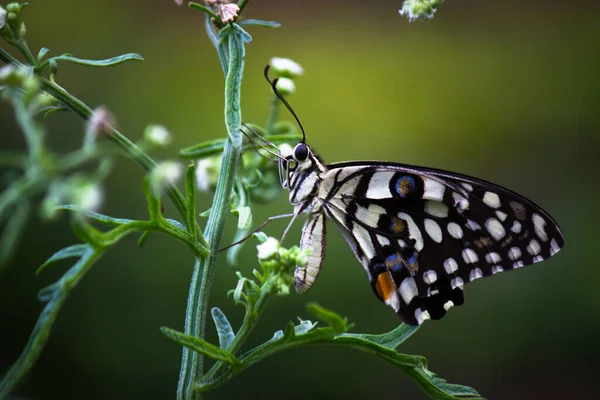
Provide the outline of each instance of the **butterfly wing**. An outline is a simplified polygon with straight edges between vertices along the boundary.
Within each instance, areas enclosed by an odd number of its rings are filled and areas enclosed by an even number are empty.
[[[546,212],[529,200],[503,187],[471,177],[439,170],[398,164],[373,162],[375,163],[343,163],[330,165],[322,183],[318,195],[327,213],[341,230],[359,260],[368,272],[372,287],[379,298],[394,309],[406,322],[415,325],[428,318],[441,319],[451,306],[463,304],[462,286],[476,279],[538,262],[556,253],[564,245],[564,238],[557,224]]]

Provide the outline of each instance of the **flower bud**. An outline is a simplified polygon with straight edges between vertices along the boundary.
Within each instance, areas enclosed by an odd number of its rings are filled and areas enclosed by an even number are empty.
[[[295,85],[293,81],[291,79],[287,78],[279,78],[277,81],[276,87],[282,95],[286,96],[294,93],[295,91]]]
[[[150,180],[152,188],[156,197],[160,196],[165,188],[169,185],[175,184],[181,177],[183,173],[182,167],[179,163],[170,161],[165,161],[160,163],[159,163],[151,173]]]
[[[294,78],[303,75],[304,71],[300,65],[294,61],[290,59],[285,58],[273,57],[270,61],[270,65],[272,70],[276,73],[276,75],[282,78]]]
[[[406,16],[409,20],[411,22],[416,19],[423,19],[427,18],[432,19],[438,7],[442,0],[406,0],[399,11],[400,15]]]
[[[277,255],[279,251],[279,241],[272,237],[268,237],[266,241],[258,245],[257,244],[258,256],[259,260],[267,260],[271,259]]]
[[[172,140],[172,136],[170,132],[166,128],[161,125],[152,124],[147,126],[144,132],[144,136],[147,141],[153,145],[160,147],[165,147],[170,144]]]
[[[227,24],[234,21],[238,17],[238,13],[240,9],[237,4],[231,3],[220,5],[218,10],[216,14],[220,17],[223,24]]]
[[[97,183],[89,182],[91,183],[84,184],[78,187],[74,188],[73,197],[73,202],[78,206],[83,209],[90,211],[98,211],[103,201],[103,193],[101,188]]]
[[[27,77],[27,72],[22,68],[16,67],[12,64],[8,64],[0,68],[0,85],[12,86],[15,87],[20,85],[23,80]]]
[[[207,192],[215,189],[218,179],[220,169],[221,157],[212,157],[198,160],[196,168],[196,186],[197,190],[203,192]]]

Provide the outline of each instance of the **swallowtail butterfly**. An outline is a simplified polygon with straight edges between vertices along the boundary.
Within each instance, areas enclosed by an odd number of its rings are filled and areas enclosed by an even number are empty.
[[[407,324],[418,325],[428,319],[441,319],[451,307],[464,304],[463,286],[477,279],[539,262],[552,256],[564,246],[564,239],[560,228],[550,215],[528,199],[501,186],[465,175],[434,169],[389,162],[367,161],[344,162],[324,165],[303,140],[293,148],[279,149],[279,168],[282,187],[289,190],[289,201],[295,208],[295,216],[305,212],[309,216],[302,230],[300,249],[312,249],[306,266],[295,268],[295,285],[298,293],[303,293],[311,288],[322,267],[326,248],[326,220],[330,219],[340,230],[367,273],[376,296],[395,311]],[[296,117],[267,74],[268,66],[265,75],[280,98]]]

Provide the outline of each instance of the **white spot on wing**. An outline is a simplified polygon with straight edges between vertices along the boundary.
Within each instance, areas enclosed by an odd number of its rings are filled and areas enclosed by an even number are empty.
[[[454,205],[459,211],[463,211],[469,208],[469,203],[467,199],[458,193],[456,192],[452,192],[452,196],[454,200],[455,204]]]
[[[374,204],[370,205],[368,209],[364,207],[357,204],[356,207],[357,207],[355,217],[360,221],[372,228],[377,228],[380,216],[386,212],[384,208],[380,206]]]
[[[357,241],[360,247],[368,259],[372,259],[374,256],[374,250],[367,231],[365,228],[358,224],[354,224],[352,231],[354,237]]]
[[[511,260],[516,260],[521,257],[522,253],[519,247],[513,247],[509,249],[508,255]]]
[[[505,221],[507,217],[507,214],[503,212],[498,210],[497,212],[496,210],[496,215],[497,215],[500,221]]]
[[[473,186],[471,184],[463,182],[461,182],[461,186],[470,192],[474,191],[473,190]]]
[[[424,191],[423,198],[431,200],[435,200],[440,201],[443,199],[443,195],[445,190],[445,186],[441,183],[430,178],[423,178],[424,184]]]
[[[553,238],[551,241],[550,246],[550,252],[551,256],[557,253],[560,249],[556,240],[556,239]]]
[[[451,281],[451,285],[452,289],[459,288],[460,288],[464,285],[464,281],[459,277],[456,277]]]
[[[475,280],[483,277],[483,274],[481,269],[480,268],[476,268],[472,270],[471,270],[469,278],[471,282]]]
[[[454,222],[450,222],[447,226],[447,229],[449,233],[453,238],[457,239],[461,239],[463,236],[463,232],[462,228],[458,224]]]
[[[448,259],[444,261],[444,268],[447,274],[451,274],[455,273],[458,269],[458,265],[454,258],[448,258]]]
[[[377,239],[379,242],[381,246],[386,246],[390,245],[390,240],[386,237],[381,235],[377,235]]]
[[[486,254],[485,259],[487,263],[491,264],[495,264],[501,261],[501,258],[499,254],[495,252],[491,252],[491,253]]]
[[[426,320],[430,319],[430,315],[427,310],[423,311],[422,312],[421,308],[417,308],[414,314],[418,324],[420,325],[421,324]]]
[[[466,225],[470,230],[475,231],[481,229],[481,226],[476,222],[472,220],[468,219]]]
[[[465,262],[468,263],[474,263],[478,262],[479,259],[477,253],[473,250],[469,248],[467,248],[462,251],[462,256]]]
[[[493,238],[497,241],[501,240],[506,234],[506,232],[503,226],[500,221],[494,218],[490,218],[485,222],[485,226],[488,231]]]
[[[394,290],[391,294],[385,302],[385,303],[393,308],[395,312],[398,312],[400,307],[400,302],[397,294]]]
[[[534,229],[536,234],[542,241],[546,241],[548,240],[548,236],[545,231],[545,228],[546,222],[542,217],[535,213],[534,213],[532,217],[532,221],[534,225]]]
[[[530,255],[534,256],[538,254],[541,250],[541,247],[538,241],[534,239],[532,239],[527,247],[527,250]]]
[[[514,269],[519,268],[524,266],[524,265],[523,261],[517,261],[513,263],[513,267]]]
[[[440,227],[437,222],[431,219],[426,218],[424,221],[424,226],[427,233],[431,238],[433,240],[438,243],[441,243],[442,239],[442,232]]]
[[[497,265],[493,266],[491,270],[492,272],[492,274],[496,274],[503,271],[503,268],[501,266]]]
[[[415,249],[418,251],[422,250],[423,246],[423,242],[422,235],[420,230],[414,221],[411,216],[403,212],[399,212],[397,216],[407,222],[409,229],[409,238],[414,239],[415,241]]]
[[[393,197],[389,189],[390,182],[394,175],[394,172],[384,171],[380,172],[375,172],[371,178],[369,184],[366,195],[367,198],[377,199],[388,198]]]
[[[487,191],[489,192],[485,192],[484,196],[483,197],[483,202],[490,207],[495,209],[500,207],[500,205],[501,205],[499,196],[496,193]]]
[[[426,213],[432,216],[440,218],[447,218],[449,209],[448,206],[443,203],[439,201],[427,200],[424,208]]]
[[[417,286],[415,281],[413,277],[408,277],[403,280],[399,288],[399,292],[405,304],[409,304],[412,300],[412,299],[418,295],[418,291]]]
[[[511,228],[511,231],[518,234],[519,233],[521,232],[522,228],[521,224],[517,221],[514,221],[514,222]]]
[[[544,258],[540,255],[533,257],[533,263],[537,263],[544,260]]]
[[[437,273],[433,270],[427,270],[423,275],[423,279],[426,284],[430,285],[436,282],[437,280]]]
[[[452,307],[454,306],[454,303],[450,300],[446,302],[443,306],[446,311],[447,311]]]

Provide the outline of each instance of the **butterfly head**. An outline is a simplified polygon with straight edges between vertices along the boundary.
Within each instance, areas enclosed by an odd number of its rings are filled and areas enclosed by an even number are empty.
[[[304,142],[300,142],[293,147],[286,145],[280,147],[279,172],[281,185],[285,188],[292,189],[295,176],[313,167],[313,154],[309,147]]]

